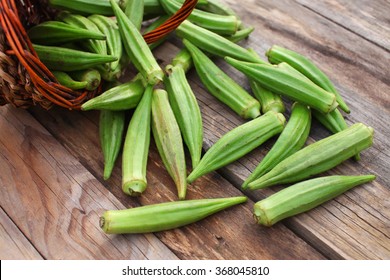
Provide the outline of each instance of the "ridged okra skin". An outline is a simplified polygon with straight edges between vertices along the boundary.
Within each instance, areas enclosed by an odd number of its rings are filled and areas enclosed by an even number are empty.
[[[148,86],[145,91],[145,92],[132,117],[127,130],[122,156],[122,188],[125,193],[132,196],[138,196],[142,194],[147,187],[146,171],[147,165],[148,154],[150,142],[151,108],[153,88],[152,86]]]
[[[303,74],[307,77],[313,82],[325,90],[334,94],[338,103],[340,108],[346,113],[350,113],[350,110],[335,87],[326,74],[321,71],[311,60],[304,56],[291,50],[278,46],[274,45],[265,53],[271,63],[278,64],[283,62],[287,63]]]
[[[228,106],[240,116],[246,119],[253,119],[260,115],[260,106],[259,102],[219,68],[211,59],[198,48],[187,40],[185,38],[183,42],[192,56],[196,71],[202,82],[211,94]]]
[[[149,84],[154,85],[163,80],[164,74],[163,70],[161,69],[148,46],[137,27],[127,17],[118,5],[114,0],[110,0],[113,9],[116,16],[123,44],[125,48],[127,54],[131,61],[147,82]]]
[[[360,176],[330,176],[317,178],[298,183],[282,190],[258,202],[254,206],[254,216],[258,224],[266,226],[271,226],[283,219],[305,212],[318,206],[325,202],[334,198],[354,187],[371,181],[375,179],[375,175],[364,175]]]
[[[278,184],[283,184],[296,182],[328,170],[334,167],[363,150],[371,146],[373,142],[373,129],[361,123],[357,123],[342,131],[305,147],[282,161],[278,164],[270,171],[256,180],[248,184],[248,188],[252,190],[264,188]]]
[[[273,92],[287,97],[293,100],[309,106],[314,109],[316,109],[324,113],[328,113],[333,110],[338,106],[335,95],[324,90],[306,78],[301,78],[297,75],[291,73],[291,70],[287,69],[281,64],[277,65],[259,64],[240,61],[226,56],[225,60],[231,65],[252,79],[256,81],[265,88]]]
[[[122,111],[115,111],[103,110],[100,111],[99,130],[101,146],[104,158],[104,178],[106,181],[110,177],[121,147],[124,128],[125,122],[125,113]]]
[[[99,14],[109,16],[113,16],[114,14],[108,0],[70,0],[49,0],[49,4],[54,7],[84,14]]]
[[[203,130],[201,112],[195,96],[188,82],[184,71],[182,67],[169,65],[167,68],[168,76],[165,83],[169,98],[170,103],[184,140],[190,153],[192,162],[192,168],[195,168],[199,162],[201,157],[203,138]]]
[[[294,103],[290,117],[284,129],[271,149],[252,173],[245,181],[242,186],[243,189],[247,188],[248,184],[268,172],[280,162],[284,159],[295,153],[303,147],[309,134],[311,125],[311,110],[305,105]]]
[[[187,178],[187,181],[190,183],[201,176],[218,169],[240,158],[283,130],[285,122],[285,118],[281,113],[269,112],[262,116],[238,126],[224,135],[205,153],[200,162]]]
[[[144,0],[127,0],[124,11],[126,15],[133,23],[138,30],[140,30],[142,25],[144,10]]]
[[[186,176],[186,164],[183,143],[181,133],[173,112],[170,105],[167,92],[161,89],[157,89],[153,92],[152,103],[152,130],[155,142],[165,167],[175,183],[178,193],[179,200],[185,199],[187,187]]]
[[[112,210],[104,212],[100,219],[100,225],[103,231],[108,234],[150,233],[173,229],[193,223],[203,219],[213,214],[238,204],[246,202],[247,197],[232,197],[228,198],[205,199],[195,200],[177,201],[157,204],[122,210]]]

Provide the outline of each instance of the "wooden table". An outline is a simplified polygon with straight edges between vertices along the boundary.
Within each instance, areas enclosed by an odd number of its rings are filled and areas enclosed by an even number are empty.
[[[253,203],[274,192],[277,188],[245,193],[250,199],[247,203],[224,211],[199,222],[179,229],[152,234],[138,235],[106,235],[99,229],[98,218],[105,209],[120,209],[177,200],[175,188],[162,163],[153,142],[151,146],[148,168],[149,188],[141,198],[128,198],[120,189],[121,171],[119,161],[110,180],[102,180],[103,165],[98,134],[98,112],[80,113],[57,108],[47,112],[37,107],[26,111],[6,106],[0,109],[0,259],[390,259],[390,192],[389,188],[390,86],[390,2],[385,0],[367,1],[328,0],[316,1],[301,0],[261,1],[252,0],[242,1],[224,0],[242,17],[244,24],[254,26],[257,30],[241,45],[254,48],[262,56],[271,45],[276,44],[295,50],[311,58],[331,78],[353,112],[346,116],[348,124],[362,122],[375,128],[374,146],[362,152],[362,161],[356,162],[351,159],[325,174],[375,174],[378,178],[373,182],[356,188],[316,209],[286,220],[270,228],[257,226],[252,219]],[[201,178],[189,187],[188,199],[226,197],[241,195],[240,185],[273,144],[273,139],[235,163]],[[201,107],[205,131],[204,146],[206,150],[223,134],[242,123],[242,119],[207,93],[193,70],[188,75]],[[177,41],[173,40],[156,50],[156,56],[166,65],[178,50]],[[308,143],[328,136],[329,132],[314,120]],[[248,83],[244,76],[226,65],[222,60],[217,60],[219,65],[248,90]]]

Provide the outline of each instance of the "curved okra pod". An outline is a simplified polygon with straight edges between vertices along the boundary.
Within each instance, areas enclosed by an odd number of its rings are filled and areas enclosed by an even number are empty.
[[[115,111],[104,110],[100,111],[99,130],[101,145],[104,158],[104,179],[106,180],[110,177],[121,147],[125,121],[125,113],[122,111]]]
[[[142,79],[140,74],[134,79],[126,83],[121,84],[106,91],[100,95],[89,100],[82,105],[81,109],[85,111],[92,110],[108,110],[117,111],[131,109],[136,107],[141,99],[145,89]]]
[[[100,226],[105,233],[112,234],[135,233],[149,233],[173,229],[199,221],[213,214],[235,205],[246,202],[248,198],[242,197],[191,200],[170,202],[144,206],[122,210],[113,210],[104,212],[100,220]]]
[[[151,108],[153,88],[152,86],[148,86],[130,121],[126,136],[122,156],[122,188],[125,193],[132,196],[137,196],[142,194],[145,190],[147,186],[146,172],[148,155],[150,140]]]
[[[165,83],[169,98],[170,103],[183,137],[183,139],[187,146],[191,156],[192,162],[192,168],[195,168],[199,162],[201,157],[203,138],[203,132],[201,112],[195,96],[187,80],[184,70],[179,66],[168,65],[167,68],[168,76]]]
[[[314,143],[304,148],[285,159],[278,164],[270,171],[261,177],[249,183],[248,188],[252,190],[269,187],[278,184],[282,184],[296,182],[314,175],[328,170],[332,168],[361,151],[371,146],[373,139],[373,129],[361,123],[357,123],[342,131]]]
[[[114,0],[110,0],[113,9],[116,16],[122,40],[127,54],[131,61],[138,70],[142,75],[148,84],[154,85],[163,80],[164,74],[163,70],[161,69],[148,46],[137,27],[127,17],[118,5]]]
[[[87,81],[82,82],[74,80],[68,73],[59,71],[52,71],[52,73],[60,84],[74,90],[85,89],[85,88],[87,85]]]
[[[227,57],[224,59],[231,65],[251,78],[256,81],[265,88],[271,91],[288,97],[293,100],[309,106],[314,109],[316,109],[324,113],[328,113],[336,108],[338,104],[336,101],[335,95],[324,90],[312,82],[305,78],[302,78],[292,73],[290,69],[286,69],[282,64],[277,65],[259,64],[240,61]]]
[[[258,224],[267,226],[271,226],[283,219],[302,213],[311,209],[342,194],[355,186],[369,182],[375,179],[375,175],[363,175],[361,176],[332,176],[322,177],[301,182],[286,188],[258,202],[254,206],[254,216]]]
[[[281,113],[285,112],[285,106],[280,96],[280,95],[274,93],[264,88],[257,82],[252,79],[249,79],[250,86],[255,97],[260,101],[261,107],[261,111],[263,114],[269,111],[272,111]]]
[[[282,131],[284,127],[285,119],[282,114],[270,111],[262,116],[241,125],[235,128],[221,137],[206,153],[202,158],[200,162],[188,177],[187,180],[190,184],[196,179],[203,175],[220,168],[240,158],[262,144],[269,139]]]
[[[70,72],[70,75],[76,80],[83,82],[87,82],[87,84],[85,88],[90,91],[97,89],[101,82],[101,76],[99,72],[95,69],[85,69],[87,70],[83,70]]]
[[[286,49],[279,46],[274,45],[265,53],[271,63],[278,64],[282,62],[286,62],[287,63],[310,79],[313,82],[325,90],[334,94],[338,103],[340,108],[346,113],[350,113],[350,110],[333,84],[327,76],[310,60],[306,57],[291,50]]]
[[[202,82],[206,87],[210,93],[233,110],[242,117],[246,119],[255,118],[260,115],[260,103],[218,67],[218,66],[199,49],[187,40],[185,38],[183,42],[188,50],[191,54],[197,72]]]
[[[180,130],[168,100],[168,93],[164,90],[158,89],[153,92],[152,103],[152,128],[154,139],[160,155],[166,168],[176,185],[179,199],[181,200],[185,199],[187,187],[186,176],[186,166],[184,150],[182,139],[180,132]]]
[[[251,62],[262,63],[266,63],[257,56],[252,54],[252,52],[236,44],[228,39],[217,34],[213,32],[191,23],[190,21],[186,20],[176,29],[176,35],[182,38],[186,39],[199,48],[208,53],[218,56],[222,57],[229,56],[241,60]]]
[[[242,186],[243,189],[246,189],[249,183],[260,177],[269,171],[280,162],[302,148],[305,143],[310,131],[311,123],[311,110],[306,106],[298,103],[294,103],[291,114],[286,126],[271,149],[252,173],[245,181]]]

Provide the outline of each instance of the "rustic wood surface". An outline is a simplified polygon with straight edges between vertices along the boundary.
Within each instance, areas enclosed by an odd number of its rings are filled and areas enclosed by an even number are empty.
[[[123,194],[120,187],[121,177],[120,159],[109,181],[102,179],[103,164],[98,135],[98,112],[73,112],[58,108],[48,112],[39,108],[23,111],[6,106],[0,109],[0,259],[254,259],[390,259],[390,201],[389,179],[390,67],[390,26],[388,1],[334,1],[330,0],[316,1],[264,1],[248,0],[242,2],[223,0],[240,15],[245,24],[256,28],[248,40],[242,42],[242,46],[254,48],[263,58],[266,50],[275,43],[309,56],[333,81],[353,112],[346,117],[348,124],[362,122],[375,128],[374,146],[362,152],[361,162],[349,160],[325,174],[375,174],[378,178],[372,183],[357,187],[343,195],[308,212],[286,220],[269,229],[259,226],[252,221],[251,212],[254,202],[278,190],[281,186],[253,192],[244,192],[250,198],[247,203],[228,209],[197,223],[175,230],[143,235],[106,235],[99,229],[98,216],[106,209],[121,209],[177,200],[175,188],[152,142],[148,165],[148,189],[141,198],[130,198]],[[233,164],[196,180],[188,189],[188,199],[223,197],[241,195],[240,185],[272,146],[273,139]],[[244,121],[208,93],[192,70],[188,77],[201,107],[205,132],[204,145],[205,151],[224,134]],[[180,47],[180,41],[173,39],[154,51],[162,64],[167,64]],[[246,78],[219,59],[217,63],[244,87],[249,89]],[[313,122],[309,143],[330,135],[319,123]]]

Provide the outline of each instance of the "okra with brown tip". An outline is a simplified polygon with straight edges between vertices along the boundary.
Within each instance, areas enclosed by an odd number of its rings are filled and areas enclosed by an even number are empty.
[[[311,60],[304,56],[291,50],[278,46],[274,45],[265,53],[271,63],[278,64],[282,62],[286,62],[287,63],[310,79],[313,82],[325,90],[334,94],[338,103],[340,108],[347,113],[350,113],[350,110],[335,87],[326,74],[317,67]]]
[[[260,103],[254,98],[238,84],[226,74],[205,54],[198,48],[187,40],[185,38],[183,42],[188,50],[191,54],[197,72],[202,82],[211,94],[228,106],[238,114],[245,119],[254,118],[260,115]]]
[[[168,95],[166,91],[161,89],[157,89],[153,92],[152,103],[152,129],[155,142],[165,167],[175,183],[178,192],[178,196],[181,200],[185,199],[187,187],[186,176],[186,166],[184,150],[180,129],[178,125],[168,99]]]
[[[203,219],[213,214],[235,205],[243,203],[247,201],[246,197],[242,196],[240,197],[220,198],[179,201],[169,202],[122,210],[112,210],[104,212],[100,219],[100,226],[105,233],[112,234],[139,233],[147,233],[156,232],[173,229],[193,223]]]
[[[151,107],[153,88],[152,86],[148,86],[130,121],[126,136],[122,156],[122,188],[125,193],[132,196],[137,196],[142,194],[145,190],[147,186],[146,172],[148,155],[150,140],[151,111]]]
[[[222,57],[229,56],[241,60],[251,62],[262,63],[266,63],[257,56],[252,54],[252,52],[213,32],[196,25],[187,20],[185,20],[176,30],[176,35],[182,38],[186,39],[199,48],[208,53],[218,56]]]
[[[101,76],[98,70],[94,69],[85,69],[87,70],[74,71],[70,72],[70,74],[75,80],[83,82],[87,82],[87,84],[85,88],[90,91],[97,89],[101,82]]]
[[[135,108],[138,104],[141,99],[145,89],[141,76],[142,75],[138,75],[132,80],[128,82],[121,84],[111,88],[99,95],[89,100],[82,105],[81,109],[85,111],[92,110],[108,110],[117,111],[131,109]]]
[[[268,187],[279,184],[293,183],[328,170],[334,167],[363,150],[371,146],[373,141],[373,129],[361,123],[357,123],[342,131],[309,145],[280,162],[270,171],[264,175],[248,184],[248,188],[254,190]]]
[[[125,113],[122,111],[116,111],[102,110],[100,112],[99,129],[101,145],[104,158],[104,178],[106,181],[110,177],[121,147],[125,121]]]
[[[52,71],[52,73],[60,84],[74,90],[86,89],[84,88],[87,86],[87,82],[86,81],[82,82],[74,80],[68,73],[60,71]]]
[[[218,169],[240,158],[262,144],[269,139],[282,131],[284,127],[285,119],[282,114],[270,111],[262,116],[241,125],[235,128],[224,135],[205,153],[200,162],[187,178],[187,182],[191,183],[196,179],[210,172]]]
[[[203,138],[202,118],[199,106],[195,96],[188,82],[184,71],[181,66],[176,66],[168,65],[166,69],[168,73],[165,83],[169,98],[170,103],[184,140],[190,153],[192,161],[192,168],[195,168],[199,162],[201,157]]]
[[[291,114],[286,126],[271,149],[251,174],[245,181],[242,186],[244,190],[249,183],[260,177],[269,171],[284,159],[295,153],[302,148],[309,134],[311,125],[311,110],[305,105],[294,103],[293,105]]]
[[[285,96],[293,100],[309,106],[322,112],[327,113],[335,109],[338,105],[334,94],[326,91],[307,79],[299,77],[298,75],[292,74],[290,69],[286,69],[282,64],[277,65],[259,64],[241,61],[226,56],[225,60],[231,65],[249,77],[256,81],[265,88],[271,91]]]
[[[163,80],[164,74],[163,70],[161,69],[148,46],[137,27],[127,17],[118,5],[114,0],[109,0],[112,6],[117,19],[118,24],[122,40],[127,54],[131,61],[138,70],[143,76],[147,83],[154,85]]]
[[[258,202],[254,206],[254,217],[257,223],[266,226],[271,226],[281,220],[307,211],[320,205],[325,202],[330,200],[342,194],[355,186],[363,184],[372,181],[376,178],[374,175],[363,175],[359,176],[330,176],[317,178],[298,183],[282,190]]]

